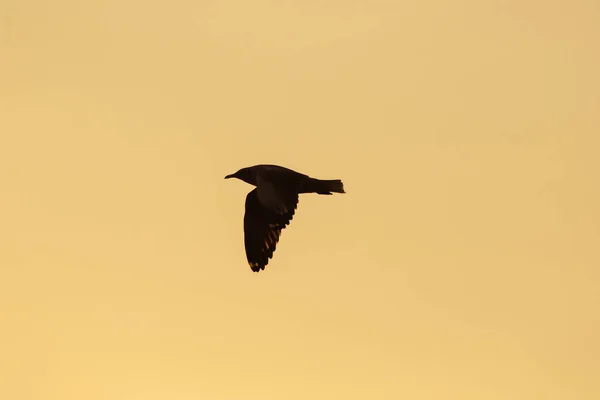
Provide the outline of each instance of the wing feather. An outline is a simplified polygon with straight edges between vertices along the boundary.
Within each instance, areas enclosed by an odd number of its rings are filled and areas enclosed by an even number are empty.
[[[282,193],[281,199],[285,203],[285,207],[275,210],[266,207],[259,200],[257,189],[253,189],[246,197],[244,221],[244,240],[247,259],[251,269],[256,272],[263,270],[272,257],[277,245],[282,230],[289,224],[293,217],[298,203],[298,193]]]

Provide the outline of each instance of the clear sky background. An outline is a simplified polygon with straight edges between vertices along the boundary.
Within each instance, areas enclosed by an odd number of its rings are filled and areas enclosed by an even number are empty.
[[[248,1],[32,0],[2,0],[0,8],[0,398],[9,400],[306,399],[514,400],[600,399],[600,157],[600,6],[596,0]],[[247,184],[222,179],[239,168],[260,163],[280,164],[319,178],[343,178],[348,194],[331,196],[304,195],[292,224],[283,232],[275,257],[264,272],[253,274],[245,261],[242,224]]]

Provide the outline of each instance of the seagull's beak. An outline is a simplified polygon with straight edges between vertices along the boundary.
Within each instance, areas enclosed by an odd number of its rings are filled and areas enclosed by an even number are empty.
[[[234,174],[230,174],[226,176],[225,175],[225,179],[234,178]]]

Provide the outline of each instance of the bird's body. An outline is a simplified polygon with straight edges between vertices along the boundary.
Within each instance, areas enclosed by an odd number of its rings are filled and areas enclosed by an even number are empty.
[[[263,270],[273,255],[282,230],[289,224],[292,219],[298,204],[298,195],[304,193],[315,193],[323,195],[330,195],[334,192],[339,193],[345,193],[341,180],[324,180],[316,179],[281,166],[265,164],[240,169],[235,173],[224,178],[236,178],[257,187],[246,196],[244,223],[244,242],[248,262],[252,270],[256,272]]]

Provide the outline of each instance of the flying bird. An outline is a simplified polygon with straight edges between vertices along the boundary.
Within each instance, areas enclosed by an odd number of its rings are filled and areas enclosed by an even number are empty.
[[[292,220],[299,201],[299,194],[308,193],[314,193],[322,195],[329,195],[333,193],[345,193],[342,181],[338,179],[334,180],[320,180],[281,166],[262,164],[243,168],[232,174],[225,176],[225,179],[236,178],[256,187],[246,195],[244,222],[244,241],[247,260],[252,271],[257,272],[264,269],[272,257],[282,231]]]

